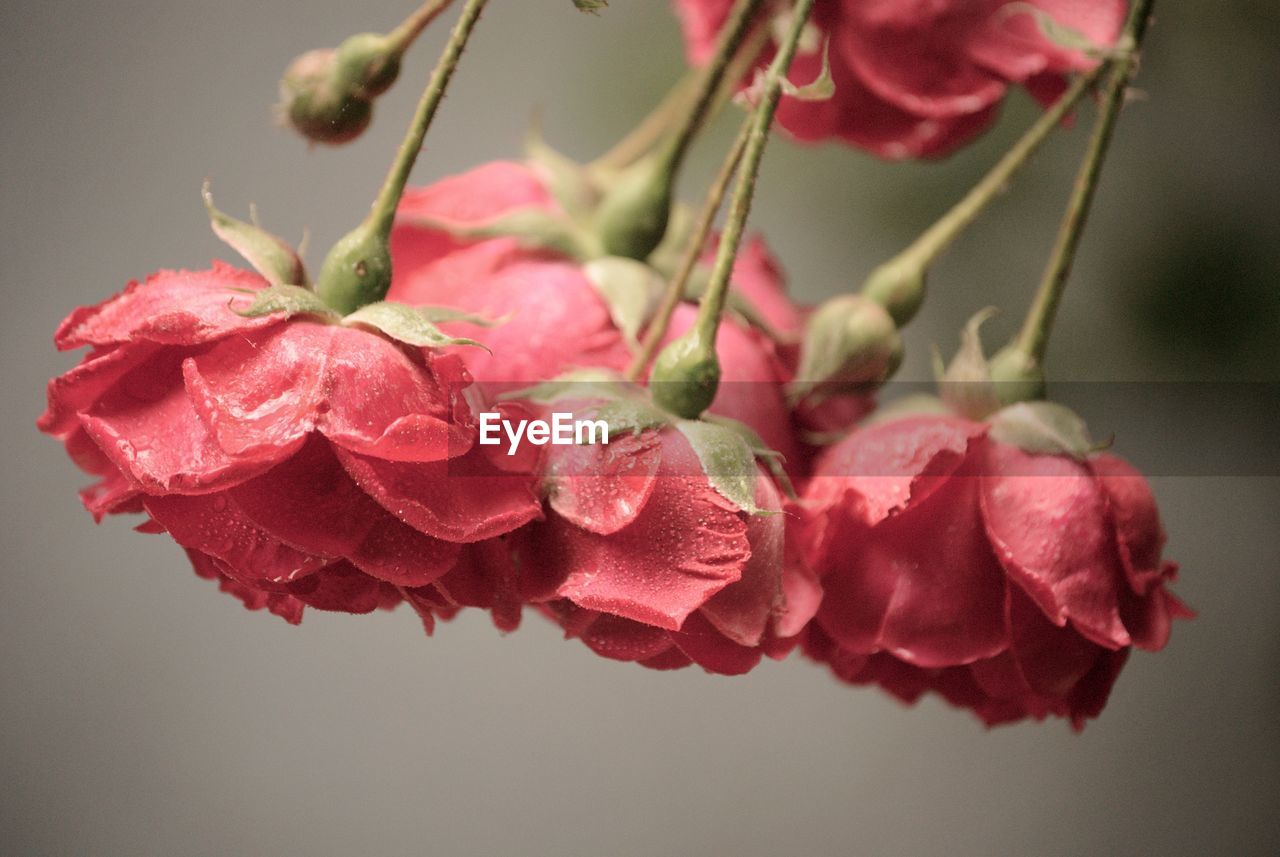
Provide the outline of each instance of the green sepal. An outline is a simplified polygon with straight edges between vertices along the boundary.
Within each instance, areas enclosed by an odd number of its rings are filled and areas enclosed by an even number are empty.
[[[1001,406],[981,340],[980,327],[998,311],[989,307],[973,316],[962,331],[960,349],[946,369],[939,383],[941,398],[953,411],[973,420],[983,420],[998,410]]]
[[[575,7],[581,12],[598,15],[600,10],[608,7],[608,0],[573,0]]]
[[[781,453],[771,448],[755,430],[745,423],[731,418],[713,414],[706,414],[702,417],[703,421],[724,427],[739,434],[748,445],[754,455],[770,472],[788,497],[797,500],[797,494],[793,484],[783,465],[786,457]]]
[[[737,508],[750,514],[760,514],[764,511],[757,506],[754,500],[757,471],[755,454],[748,443],[739,432],[725,426],[698,420],[679,420],[674,427],[681,432],[694,450],[711,485],[717,492]]]
[[[480,347],[487,351],[487,347],[476,340],[450,336],[439,329],[435,323],[435,317],[431,311],[393,302],[382,301],[364,305],[341,320],[344,326],[361,325],[372,328],[395,340],[417,347],[441,347],[463,345]]]
[[[1090,438],[1085,422],[1070,409],[1053,402],[1037,401],[1014,404],[999,411],[990,420],[990,437],[1000,442],[1015,446],[1029,453],[1048,455],[1066,455],[1081,462],[1100,447]]]
[[[308,281],[304,265],[297,251],[281,238],[264,230],[254,223],[245,222],[232,217],[217,209],[212,198],[210,181],[206,181],[202,188],[202,196],[214,234],[239,254],[272,285],[308,286]]]
[[[404,221],[423,228],[445,232],[464,240],[483,240],[502,237],[514,237],[522,246],[532,249],[546,249],[575,259],[588,259],[601,255],[599,249],[586,233],[566,218],[540,208],[529,207],[514,210],[487,223],[464,226],[421,216],[408,218]]]
[[[593,407],[588,413],[589,418],[604,420],[609,427],[611,435],[628,433],[637,435],[645,431],[664,427],[672,423],[672,416],[650,402],[647,398],[637,395],[629,395]]]
[[[829,59],[829,39],[824,41],[822,48],[822,64],[820,72],[817,78],[805,85],[798,86],[784,77],[782,81],[782,90],[786,95],[801,101],[810,102],[819,102],[831,99],[836,94],[836,86],[831,71]]]
[[[653,316],[667,285],[657,271],[645,264],[629,258],[609,256],[588,262],[584,267],[584,272],[603,300],[614,324],[622,334],[629,347],[635,350],[639,347],[638,336]]]
[[[548,404],[568,398],[602,398],[612,401],[635,395],[636,388],[614,371],[600,368],[583,368],[570,371],[554,379],[531,386],[500,394],[497,398],[501,400],[525,400],[540,404]]]
[[[254,318],[283,312],[286,316],[303,315],[315,315],[332,322],[338,321],[341,317],[312,291],[297,285],[274,285],[256,292],[245,292],[254,295],[254,300],[247,309],[235,311],[243,317]]]
[[[568,215],[576,220],[585,220],[600,202],[602,192],[588,168],[567,157],[547,144],[542,134],[540,118],[535,114],[527,133],[524,146],[526,159],[532,168],[537,172],[550,193]]]

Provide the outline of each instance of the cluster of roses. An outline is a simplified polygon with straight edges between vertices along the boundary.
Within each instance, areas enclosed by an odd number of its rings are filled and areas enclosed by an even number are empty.
[[[1056,715],[1079,725],[1099,712],[1132,646],[1159,650],[1184,607],[1164,588],[1175,567],[1161,558],[1164,535],[1146,480],[1120,459],[1094,452],[1070,416],[1040,401],[976,410],[938,399],[875,412],[873,385],[856,385],[805,397],[802,345],[813,313],[788,299],[778,266],[759,237],[746,244],[732,269],[733,298],[715,341],[723,382],[705,418],[684,419],[657,406],[642,380],[624,380],[666,274],[663,247],[646,263],[603,255],[591,259],[534,241],[513,223],[567,221],[585,204],[581,183],[567,191],[560,161],[492,162],[403,196],[390,243],[394,274],[386,300],[343,315],[288,284],[218,263],[209,271],[161,272],[95,307],[75,310],[55,335],[59,349],[90,348],[81,364],[52,382],[40,429],[62,440],[73,461],[100,480],[81,494],[92,514],[145,513],[144,532],[166,533],[186,550],[196,571],[245,603],[298,623],[306,608],[363,614],[407,603],[431,629],[466,607],[488,610],[501,630],[514,630],[530,606],[602,656],[663,670],[695,665],[732,676],[798,648],[849,683],[878,685],[907,702],[931,690],[991,723]],[[1061,71],[1090,62],[1025,30],[990,29],[992,3],[946,4],[928,38],[964,43],[963,67],[922,72],[918,4],[849,1],[818,3],[815,22],[831,36],[838,97],[821,105],[789,104],[782,122],[802,137],[838,135],[885,154],[923,154],[953,145],[988,121],[1008,80],[1053,88]],[[564,411],[604,418],[612,431],[607,445],[523,447],[520,454],[478,443],[478,414],[494,411],[509,420]],[[1116,36],[1121,3],[1041,3],[1033,5],[1079,14],[1099,40]],[[731,3],[679,2],[696,58]],[[665,333],[670,342],[694,325],[696,307],[682,302]],[[915,48],[894,58],[895,44],[884,32]],[[814,438],[843,435],[823,449]]]

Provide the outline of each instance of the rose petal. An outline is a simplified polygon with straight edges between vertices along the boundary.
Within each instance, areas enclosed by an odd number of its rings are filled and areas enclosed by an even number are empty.
[[[294,446],[262,449],[243,456],[229,456],[213,438],[200,419],[182,384],[182,351],[164,351],[124,375],[79,417],[85,431],[111,463],[137,481],[148,494],[198,494],[221,490],[258,475],[289,454],[301,441],[300,437]]]
[[[143,283],[131,283],[124,292],[96,306],[79,308],[64,320],[55,335],[55,342],[60,351],[90,345],[108,345],[142,340],[169,345],[196,345],[225,337],[233,333],[253,331],[279,323],[283,317],[279,314],[252,318],[241,317],[235,310],[246,308],[253,299],[243,291],[259,291],[269,284],[259,275],[216,262],[209,271],[161,271],[152,275]]]
[[[533,475],[502,470],[490,460],[490,447],[476,446],[466,455],[446,461],[423,463],[394,462],[362,455],[340,448],[334,448],[343,466],[360,487],[388,511],[412,527],[432,537],[452,542],[476,542],[502,535],[540,517],[542,510]]]
[[[990,443],[986,451],[987,463],[982,480],[982,509],[993,548],[1008,573],[1056,625],[1069,621],[1086,637],[1107,648],[1122,648],[1131,642],[1118,611],[1117,592],[1123,576],[1102,486],[1087,467],[1065,456],[1033,455],[1006,444]]]
[[[184,547],[212,557],[223,563],[223,572],[238,581],[253,584],[257,582],[286,583],[314,573],[326,565],[327,559],[306,554],[284,544],[257,527],[223,494],[216,495],[147,497],[144,502],[147,513],[167,531],[174,540]]]
[[[609,535],[630,524],[639,515],[652,494],[662,457],[662,447],[656,431],[637,435],[629,434],[611,439],[609,444],[558,446],[550,448],[546,478],[550,486],[550,505],[557,514],[585,530],[602,535]]]

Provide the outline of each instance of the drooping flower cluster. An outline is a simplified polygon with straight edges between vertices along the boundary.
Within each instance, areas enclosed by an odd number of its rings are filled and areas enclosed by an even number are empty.
[[[942,156],[967,142],[991,125],[1010,84],[1024,85],[1038,100],[1051,104],[1064,91],[1064,74],[1092,67],[1097,61],[1088,48],[1113,45],[1126,16],[1125,0],[936,0],[927,3],[902,0],[817,0],[812,21],[818,35],[793,64],[791,77],[801,85],[820,76],[825,53],[835,87],[835,97],[821,102],[787,101],[780,110],[779,122],[798,139],[809,141],[838,139],[888,159]],[[683,28],[690,57],[696,64],[707,61],[734,0],[674,0]]]
[[[534,141],[527,162],[499,161],[406,193],[404,183],[429,119],[419,117],[369,217],[331,249],[314,287],[291,247],[208,206],[215,230],[261,273],[216,264],[208,271],[159,272],[99,305],[73,311],[54,336],[59,349],[90,349],[80,364],[52,382],[40,424],[97,483],[81,492],[92,515],[143,514],[139,531],[168,535],[185,550],[196,572],[246,604],[298,624],[305,608],[359,614],[409,605],[428,630],[466,609],[486,610],[499,630],[516,631],[527,611],[543,616],[597,655],[661,670],[695,667],[735,676],[798,649],[850,684],[875,684],[908,703],[931,691],[991,724],[1056,715],[1078,727],[1100,712],[1132,648],[1162,649],[1174,620],[1191,614],[1168,589],[1177,567],[1162,558],[1165,536],[1149,485],[1129,464],[1096,450],[1078,418],[1035,393],[1038,354],[1016,350],[988,364],[971,324],[961,356],[944,378],[943,397],[875,410],[875,392],[902,359],[900,331],[923,299],[923,265],[809,309],[788,298],[779,265],[758,236],[731,254],[741,230],[692,230],[668,200],[677,167],[648,152],[624,164],[578,166]],[[954,148],[989,123],[1010,82],[1056,96],[1064,73],[1094,65],[1088,46],[1113,42],[1124,3],[816,1],[813,23],[829,43],[836,98],[784,100],[781,120],[801,139],[837,136],[888,157],[932,155]],[[309,75],[295,107],[316,109],[306,127],[340,142],[363,127],[336,128],[338,82],[370,102],[396,75],[381,52],[375,62],[336,65],[350,80]],[[679,0],[692,55],[704,60],[730,12],[731,0]],[[434,8],[374,45],[397,62]],[[443,60],[444,81],[484,3],[470,0]],[[548,444],[547,427],[564,416],[601,433]],[[685,377],[662,358],[696,339],[702,346]],[[817,48],[791,70],[800,81],[823,61]],[[1015,370],[1015,389],[1002,400],[996,375]],[[788,53],[780,52],[771,90],[776,97]],[[800,19],[787,28],[789,49],[800,42]],[[735,6],[744,32],[755,6]]]

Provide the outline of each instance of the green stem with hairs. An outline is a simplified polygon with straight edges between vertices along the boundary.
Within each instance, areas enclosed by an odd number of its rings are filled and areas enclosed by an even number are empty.
[[[746,142],[737,181],[709,283],[700,305],[696,328],[704,339],[714,348],[715,338],[726,300],[733,268],[751,208],[765,149],[781,98],[783,85],[814,4],[814,0],[797,0],[788,32],[766,74],[763,93],[748,125]]]
[[[666,334],[672,317],[684,296],[687,284],[700,259],[730,184],[742,158],[752,124],[752,117],[748,116],[742,123],[742,127],[709,190],[698,221],[685,246],[678,270],[669,283],[658,310],[647,329],[639,351],[626,371],[628,380],[637,380],[648,367]]]
[[[1130,83],[1138,65],[1138,52],[1146,33],[1154,0],[1134,0],[1116,57],[1113,61],[1102,104],[1051,255],[1031,308],[1012,347],[1019,352],[1034,366],[1042,366],[1050,334],[1099,183],[1101,172]]]
[[[379,193],[368,214],[361,224],[337,242],[327,256],[317,279],[316,291],[322,299],[336,310],[345,314],[365,304],[383,299],[390,287],[391,269],[389,238],[396,210],[427,133],[470,36],[488,0],[467,0],[461,16],[455,25],[419,102],[408,132],[401,145]]]
[[[936,260],[1005,188],[1019,170],[1026,164],[1102,76],[1108,64],[1102,63],[1090,71],[1077,77],[1055,104],[1041,115],[1037,120],[966,195],[906,248],[872,272],[863,287],[863,293],[890,308],[898,324],[903,324],[914,315],[922,299],[925,273]]]

